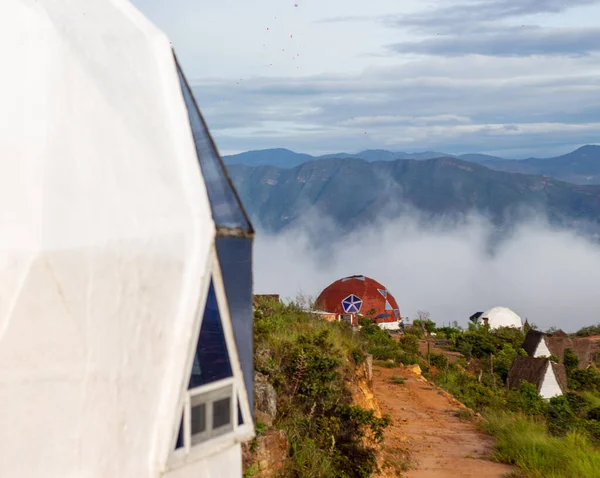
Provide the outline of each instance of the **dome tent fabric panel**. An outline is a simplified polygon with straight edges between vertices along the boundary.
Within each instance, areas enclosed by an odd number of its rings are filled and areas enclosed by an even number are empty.
[[[480,315],[478,319],[477,319],[479,323],[487,324],[492,330],[502,327],[507,327],[522,328],[522,320],[515,312],[505,307],[493,307]]]
[[[180,414],[181,387],[185,380],[196,314],[215,237],[215,226],[169,41],[125,0],[52,1],[6,0],[0,3],[0,34],[4,58],[12,69],[0,78],[0,103],[5,113],[0,128],[0,223],[3,227],[0,243],[0,419],[1,471],[2,476],[160,477],[172,447]],[[202,460],[204,469],[224,470]]]

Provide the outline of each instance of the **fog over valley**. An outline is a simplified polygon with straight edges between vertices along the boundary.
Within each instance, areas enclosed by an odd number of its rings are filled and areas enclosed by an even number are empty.
[[[598,287],[600,280],[600,247],[589,240],[570,231],[551,228],[543,218],[522,223],[491,252],[488,244],[495,230],[485,218],[475,215],[459,225],[449,226],[440,222],[425,227],[418,213],[411,213],[344,235],[336,234],[325,215],[306,217],[294,227],[273,235],[258,229],[255,247],[255,293],[277,293],[289,300],[302,293],[314,298],[330,283],[344,276],[362,274],[372,277],[385,285],[398,300],[402,316],[413,320],[418,309],[428,310],[438,325],[456,320],[465,327],[470,314],[498,305],[507,306],[542,329],[555,326],[572,332],[582,326],[600,321]],[[315,231],[325,229],[327,243],[314,243]]]

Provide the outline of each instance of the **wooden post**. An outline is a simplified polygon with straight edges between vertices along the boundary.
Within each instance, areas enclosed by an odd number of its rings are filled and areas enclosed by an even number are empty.
[[[446,387],[448,384],[448,375],[449,365],[449,361],[447,358],[446,363]]]
[[[491,375],[493,383],[494,389],[496,388],[496,380],[494,372],[494,362],[493,364],[494,355],[492,354],[490,354],[490,361]]]
[[[430,343],[431,345],[429,338],[427,341],[427,356],[428,366],[430,366]]]

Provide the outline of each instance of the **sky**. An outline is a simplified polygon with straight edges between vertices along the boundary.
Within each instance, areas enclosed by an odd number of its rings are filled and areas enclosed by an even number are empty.
[[[327,230],[332,227],[325,214],[304,221],[303,226],[273,236],[258,230],[255,242],[255,293],[279,294],[286,300],[302,295],[313,299],[333,281],[351,275],[366,275],[382,283],[398,301],[402,316],[414,320],[419,309],[428,311],[438,326],[456,321],[464,327],[473,313],[497,306],[506,306],[544,331],[553,326],[571,333],[584,326],[600,323],[600,300],[596,288],[600,281],[600,247],[571,231],[552,229],[543,218],[535,218],[522,224],[491,255],[488,241],[493,230],[486,219],[475,215],[453,227],[439,223],[424,227],[417,212],[412,211],[402,216],[347,236],[331,233],[333,247],[325,251],[319,249],[310,237],[311,230]]]
[[[563,154],[585,144],[599,144],[600,138],[600,0],[368,0],[222,0],[204,3],[197,0],[132,0],[136,6],[170,37],[221,153],[232,154],[248,150],[282,147],[305,153],[320,154],[377,149],[412,152],[430,150],[452,153],[479,152],[514,158]]]

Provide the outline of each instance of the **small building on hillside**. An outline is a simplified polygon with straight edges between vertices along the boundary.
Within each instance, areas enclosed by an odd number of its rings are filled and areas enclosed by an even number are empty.
[[[479,311],[473,314],[469,317],[469,320],[474,323],[477,323],[479,318],[483,313],[483,311]]]
[[[566,349],[571,349],[577,357],[579,361],[579,368],[586,368],[592,364],[595,355],[597,351],[597,346],[595,342],[584,337],[571,337],[561,330],[554,333],[546,333],[531,329],[527,333],[522,346],[530,357],[547,357],[554,356],[558,358],[560,363],[564,363],[564,354]]]
[[[567,382],[566,373],[563,365],[553,362],[549,359],[545,358],[540,358],[517,356],[514,360],[509,371],[507,379],[507,387],[510,389],[518,388],[523,380],[536,385],[537,391],[543,399],[548,399],[562,395],[567,392]]]
[[[362,275],[354,275],[336,281],[323,290],[315,302],[316,308],[331,317],[332,313],[339,320],[347,321],[353,325],[358,325],[358,317],[365,316],[374,310],[371,317],[381,328],[391,330],[399,330],[402,319],[397,301],[386,287],[373,279]]]
[[[477,322],[482,325],[487,326],[492,330],[494,330],[503,327],[512,327],[522,329],[522,321],[519,315],[507,307],[494,307],[489,309],[477,317]]]
[[[312,312],[320,316],[324,319],[330,322],[334,322],[335,321],[340,320],[337,314],[330,312],[319,310],[313,310]]]

